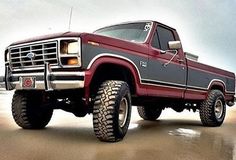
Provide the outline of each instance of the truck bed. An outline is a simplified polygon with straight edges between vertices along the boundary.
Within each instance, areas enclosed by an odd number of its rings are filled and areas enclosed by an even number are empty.
[[[234,96],[235,92],[235,74],[231,72],[214,67],[201,63],[187,59],[188,72],[187,77],[187,90],[189,91],[193,90],[208,91],[211,87],[212,85],[216,84],[216,83],[222,87],[222,90],[225,94],[227,100],[232,100]]]

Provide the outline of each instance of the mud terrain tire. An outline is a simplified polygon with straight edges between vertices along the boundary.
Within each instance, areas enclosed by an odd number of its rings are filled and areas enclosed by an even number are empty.
[[[14,119],[17,124],[18,125],[24,129],[40,129],[45,127],[49,122],[51,118],[53,113],[53,109],[43,106],[43,99],[42,92],[38,91],[15,91],[12,102],[12,114]]]
[[[226,108],[225,101],[223,93],[219,90],[211,90],[206,100],[203,101],[200,106],[200,115],[201,121],[204,126],[209,126],[214,127],[219,126],[223,123],[226,113]]]
[[[95,100],[93,112],[93,121],[94,131],[97,138],[102,141],[113,142],[121,141],[126,134],[130,122],[131,112],[131,97],[129,87],[127,83],[122,81],[118,81],[108,80],[110,81],[105,81],[100,87],[97,93]]]

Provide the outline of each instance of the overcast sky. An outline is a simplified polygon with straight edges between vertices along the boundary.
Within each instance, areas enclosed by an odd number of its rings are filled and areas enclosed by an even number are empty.
[[[81,32],[91,32],[101,27],[111,24],[119,23],[124,21],[143,20],[149,19],[161,22],[177,29],[181,39],[185,51],[190,52],[199,56],[199,61],[205,63],[235,72],[236,72],[236,19],[236,0],[96,0],[27,0],[0,0],[0,36],[0,47],[1,55],[0,66],[4,66],[3,55],[5,47],[15,41],[35,36],[64,31],[68,31],[68,26],[70,7],[73,7],[73,12],[71,30]]]

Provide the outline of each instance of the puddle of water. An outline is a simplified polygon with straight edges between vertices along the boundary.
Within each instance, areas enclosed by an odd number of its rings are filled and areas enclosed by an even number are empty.
[[[134,123],[130,123],[128,130],[129,129],[130,130],[138,128],[139,125]]]
[[[231,160],[236,160],[236,139],[230,135],[226,134],[221,134],[214,132],[210,132],[200,131],[191,129],[181,128],[177,128],[179,129],[172,130],[168,132],[169,135],[174,136],[180,136],[182,140],[179,141],[188,140],[187,146],[190,148],[194,148],[195,146],[195,151],[204,154],[208,155],[212,160],[214,156],[218,155],[219,160],[220,159]]]
[[[168,134],[172,136],[181,136],[189,138],[194,138],[199,137],[201,136],[201,132],[199,131],[193,130],[191,129],[179,128],[173,131],[169,131]]]

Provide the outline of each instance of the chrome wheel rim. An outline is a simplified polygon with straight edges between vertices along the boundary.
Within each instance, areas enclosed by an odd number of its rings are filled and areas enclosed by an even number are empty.
[[[128,102],[126,98],[124,97],[123,97],[120,103],[119,110],[119,125],[120,127],[124,127],[125,124],[127,119],[128,109]]]
[[[223,104],[221,100],[219,99],[215,102],[214,111],[215,109],[215,115],[217,119],[218,117],[218,119],[222,117],[223,113]]]

